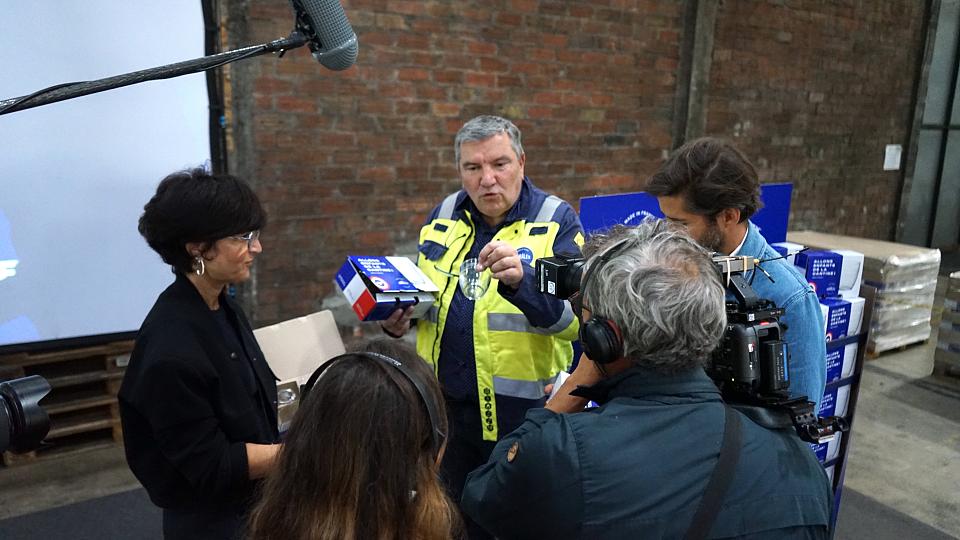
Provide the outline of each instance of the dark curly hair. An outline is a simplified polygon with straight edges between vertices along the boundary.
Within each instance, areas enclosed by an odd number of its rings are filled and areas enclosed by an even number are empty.
[[[717,138],[705,137],[688,142],[675,151],[661,168],[647,183],[644,191],[656,197],[667,196],[680,196],[685,200],[687,212],[713,217],[726,208],[739,208],[741,221],[747,220],[761,208],[760,185],[756,170],[744,154],[726,141]]]
[[[267,216],[258,198],[248,184],[238,178],[228,174],[213,174],[202,167],[171,173],[159,183],[155,195],[146,203],[137,228],[150,247],[160,255],[163,261],[171,265],[175,271],[186,273],[191,270],[192,259],[184,247],[189,242],[200,242],[204,244],[204,252],[219,239],[264,228]]]

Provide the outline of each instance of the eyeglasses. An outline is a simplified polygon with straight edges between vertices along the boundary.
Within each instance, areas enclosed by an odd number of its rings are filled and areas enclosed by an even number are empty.
[[[260,235],[260,230],[254,230],[247,233],[240,235],[235,235],[227,237],[232,239],[246,242],[248,249],[252,248],[253,243],[259,239]]]

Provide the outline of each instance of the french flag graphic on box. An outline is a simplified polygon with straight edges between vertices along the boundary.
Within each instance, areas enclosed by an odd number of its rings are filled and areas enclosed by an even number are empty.
[[[421,272],[412,261],[404,257],[358,256],[349,256],[338,272],[335,281],[338,287],[343,293],[360,320],[369,321],[387,319],[396,310],[414,306],[413,317],[418,318],[425,314],[434,301],[434,294],[440,289]]]

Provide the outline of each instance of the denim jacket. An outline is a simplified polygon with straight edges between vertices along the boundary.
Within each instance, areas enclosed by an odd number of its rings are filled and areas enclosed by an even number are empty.
[[[824,393],[826,374],[826,350],[823,320],[818,298],[799,270],[783,258],[762,263],[761,268],[772,277],[773,281],[755,270],[746,273],[745,277],[759,297],[771,300],[785,312],[781,319],[787,329],[784,335],[788,345],[789,359],[788,366],[791,395],[806,395],[809,400],[815,402],[817,409]],[[751,256],[762,261],[781,257],[762,236],[756,225],[750,222],[746,240],[737,255]]]

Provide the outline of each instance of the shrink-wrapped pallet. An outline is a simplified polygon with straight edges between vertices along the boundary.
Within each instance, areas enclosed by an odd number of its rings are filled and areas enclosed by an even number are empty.
[[[867,351],[874,354],[929,339],[931,332],[931,318],[940,263],[940,250],[889,242],[808,231],[788,232],[788,240],[814,249],[851,250],[861,252],[864,256],[862,274],[863,286],[876,289],[868,334]]]

